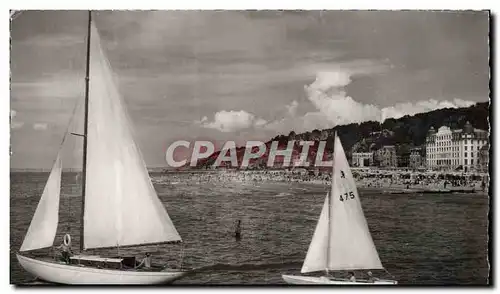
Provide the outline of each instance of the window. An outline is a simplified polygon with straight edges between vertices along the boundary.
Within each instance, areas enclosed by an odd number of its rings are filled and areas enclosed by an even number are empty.
[[[464,162],[465,165],[469,164],[467,163],[467,159],[465,159]]]
[[[467,151],[467,146],[464,146],[464,150]]]
[[[472,158],[470,164],[473,165],[473,160]]]
[[[464,157],[467,157],[467,152],[464,152]]]

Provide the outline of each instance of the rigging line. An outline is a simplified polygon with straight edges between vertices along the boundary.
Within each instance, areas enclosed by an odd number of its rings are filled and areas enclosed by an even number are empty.
[[[79,104],[79,99],[76,99],[75,105],[74,107],[69,121],[67,127],[60,144],[58,148],[57,155],[55,159],[54,159],[52,163],[52,168],[54,165],[59,157],[59,155],[63,147],[63,145],[66,139],[70,127],[73,122],[75,115],[77,109]]]
[[[68,124],[62,140],[60,145],[60,149],[64,143],[70,130],[70,128],[72,125],[75,117],[76,111],[77,110],[79,105],[80,105],[81,100],[77,98],[71,115],[70,120]]]
[[[67,209],[68,217],[67,228],[67,232],[70,233],[71,231],[71,226],[73,222],[72,219],[72,209],[71,196],[67,196]],[[81,103],[81,99],[77,99],[71,117],[65,136],[69,133],[75,117],[76,116],[76,112],[79,107]],[[78,183],[78,171],[74,171],[76,172],[75,181],[75,185],[79,184]],[[75,191],[75,189],[74,185],[71,185],[71,195],[73,195]],[[72,144],[70,144],[72,149],[76,148],[76,143]],[[62,141],[64,142],[65,137]]]
[[[182,269],[184,257],[185,252],[184,251],[184,243],[182,243],[180,249],[180,260],[179,265],[180,269]]]
[[[395,278],[395,276],[390,273],[386,268],[384,268],[385,272],[390,275],[394,280]]]
[[[77,98],[71,114],[69,122],[68,122],[66,130],[62,139],[59,147],[58,154],[60,153],[62,149],[68,134],[73,123],[75,118],[77,109],[80,104],[80,99]],[[68,233],[70,232],[71,228],[71,201],[70,197],[67,197],[67,202],[68,216],[69,222],[68,220],[67,229]]]

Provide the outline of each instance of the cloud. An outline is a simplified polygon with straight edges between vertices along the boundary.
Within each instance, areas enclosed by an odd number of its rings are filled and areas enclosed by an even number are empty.
[[[222,132],[230,132],[249,128],[253,126],[256,127],[260,127],[266,124],[268,122],[261,118],[256,118],[254,115],[243,110],[237,111],[227,111],[223,110],[216,113],[212,122],[209,122],[207,117],[205,116],[198,122],[202,127],[216,129]]]
[[[11,129],[19,129],[23,127],[24,126],[24,122],[16,121],[17,122],[12,121],[11,124]]]
[[[406,115],[413,115],[419,113],[445,108],[451,108],[468,107],[474,104],[474,102],[455,98],[453,101],[438,101],[434,99],[423,101],[419,101],[415,103],[400,103],[393,106],[389,107],[382,108],[381,113],[381,122],[388,118],[398,118],[402,117]]]
[[[256,127],[260,127],[268,123],[267,122],[267,121],[261,118],[258,118],[254,123],[254,124]]]
[[[24,123],[25,122],[20,121],[16,119],[15,119],[17,115],[17,111],[13,109],[11,109],[10,114],[10,125],[11,129],[19,129],[23,127]]]
[[[83,76],[69,72],[60,72],[60,73],[48,76],[42,77],[32,81],[19,81],[11,83],[11,90],[13,95],[21,97],[32,97],[63,98],[74,98],[83,95],[84,91],[84,83]]]
[[[44,131],[45,130],[48,128],[48,124],[46,123],[34,123],[33,125],[33,129],[36,130]]]
[[[374,73],[379,70],[363,71],[360,67],[353,71],[348,68],[338,67],[330,71],[321,71],[317,73],[316,78],[311,84],[304,87],[307,98],[315,109],[315,111],[308,112],[301,116],[295,116],[297,110],[298,104],[295,100],[289,105],[285,106],[287,113],[285,117],[271,122],[265,125],[265,129],[285,133],[293,130],[297,132],[309,131],[315,129],[320,129],[331,128],[337,125],[353,123],[359,123],[367,121],[375,121],[382,122],[389,118],[398,118],[408,115],[431,111],[444,108],[455,108],[472,106],[475,102],[458,99],[440,101],[433,99],[425,100],[414,102],[400,103],[387,107],[381,107],[371,104],[362,103],[355,100],[346,94],[345,87],[350,84],[356,75]]]
[[[289,115],[294,116],[295,116],[297,110],[298,104],[298,102],[294,100],[290,105],[287,105],[285,106]]]
[[[313,113],[309,113],[304,116],[307,119],[313,120],[314,124],[324,128],[327,127],[341,124],[356,123],[368,120],[379,120],[380,116],[380,109],[373,105],[369,104],[365,104],[354,101],[351,97],[347,96],[344,87],[351,83],[351,73],[348,71],[339,70],[337,71],[325,72],[321,72],[317,74],[315,81],[311,84],[305,87],[308,100],[313,104],[317,111]]]

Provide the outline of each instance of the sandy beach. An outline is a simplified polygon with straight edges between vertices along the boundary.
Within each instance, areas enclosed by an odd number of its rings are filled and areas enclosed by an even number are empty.
[[[446,193],[456,192],[469,193],[487,193],[489,180],[488,175],[482,174],[454,174],[443,172],[409,172],[378,170],[361,171],[353,170],[353,175],[359,189],[374,189],[397,194],[421,192]],[[223,183],[228,182],[254,183],[259,182],[294,182],[321,185],[330,185],[330,173],[312,172],[304,170],[246,170],[241,171],[235,170],[220,170],[218,171],[187,171],[182,173],[188,175],[188,179],[194,183],[199,184],[215,181]],[[153,178],[153,182],[177,184],[180,180],[178,174],[172,173],[166,173]],[[183,181],[187,180],[184,176]]]

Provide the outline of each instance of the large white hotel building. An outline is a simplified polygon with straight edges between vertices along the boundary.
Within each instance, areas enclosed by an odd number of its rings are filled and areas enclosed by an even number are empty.
[[[488,143],[488,131],[473,128],[471,124],[467,122],[463,129],[453,130],[446,126],[442,126],[437,131],[431,126],[426,139],[426,157],[427,167],[431,169],[455,169],[462,166],[464,171],[477,170],[480,164],[480,149]]]

